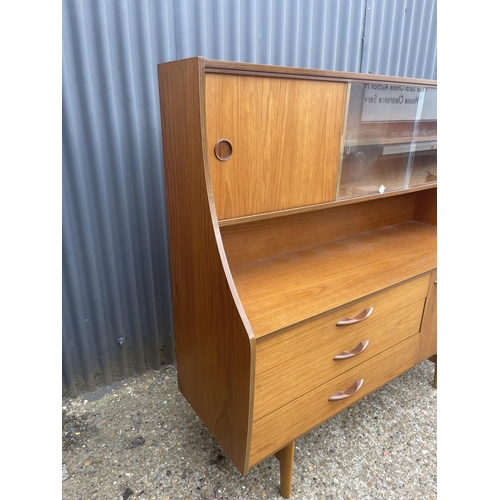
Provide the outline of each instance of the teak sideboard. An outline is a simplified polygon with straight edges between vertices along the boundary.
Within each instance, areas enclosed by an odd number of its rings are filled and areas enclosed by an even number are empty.
[[[290,497],[295,439],[428,357],[436,361],[437,215],[437,130],[435,81],[218,61],[197,57],[158,65],[178,383],[181,392],[238,469],[246,475],[250,468],[274,453],[280,461],[281,495]]]

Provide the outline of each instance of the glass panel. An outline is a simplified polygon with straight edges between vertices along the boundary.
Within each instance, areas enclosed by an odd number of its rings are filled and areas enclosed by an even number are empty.
[[[351,83],[350,87],[348,107],[344,130],[344,142],[338,181],[337,199],[342,199],[370,195],[407,188],[437,181],[437,108],[436,103],[437,89],[425,87],[379,83]]]

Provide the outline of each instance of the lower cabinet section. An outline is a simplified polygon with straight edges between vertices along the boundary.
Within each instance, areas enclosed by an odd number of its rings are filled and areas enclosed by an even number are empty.
[[[430,276],[426,274],[367,297],[314,319],[292,329],[257,341],[255,387],[254,421],[261,418],[305,393],[363,362],[407,338],[419,332]]]
[[[285,405],[273,412],[253,422],[252,443],[250,454],[250,467],[282,448],[295,439],[339,412],[354,402],[380,387],[412,367],[419,344],[419,333],[383,352]],[[342,399],[329,400],[334,394]],[[289,384],[294,384],[292,379]]]

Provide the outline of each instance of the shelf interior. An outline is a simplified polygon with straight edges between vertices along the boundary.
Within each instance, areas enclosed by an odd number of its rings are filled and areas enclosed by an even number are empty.
[[[233,268],[233,278],[250,323],[257,338],[302,321],[354,300],[428,271],[436,267],[436,227],[413,221],[409,221],[395,226],[387,227],[339,240],[332,241],[279,254],[252,262],[238,265]]]
[[[228,227],[223,235],[233,278],[241,301],[256,338],[261,337],[296,324],[362,297],[430,271],[437,267],[437,231],[432,210],[422,211],[418,205],[419,194],[412,194],[309,214],[301,214],[288,218],[282,217],[272,221],[261,221],[253,228],[243,223],[240,228]],[[424,193],[426,203],[436,199],[436,189]]]

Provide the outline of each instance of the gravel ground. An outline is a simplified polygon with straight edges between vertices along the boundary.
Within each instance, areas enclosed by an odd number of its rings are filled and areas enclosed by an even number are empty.
[[[164,500],[279,499],[279,463],[274,457],[264,460],[243,477],[223,452],[178,390],[175,366],[166,366],[78,398],[63,399],[62,414],[62,499],[67,500],[107,499],[120,500]],[[424,361],[390,383],[364,398],[296,441],[292,489],[292,499],[365,500],[437,499],[437,391],[432,387],[434,366],[430,361]]]

